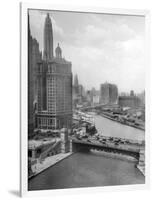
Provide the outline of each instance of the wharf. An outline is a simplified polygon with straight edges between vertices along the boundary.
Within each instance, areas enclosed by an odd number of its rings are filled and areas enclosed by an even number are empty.
[[[134,124],[130,123],[126,123],[119,121],[116,119],[114,119],[114,118],[107,115],[103,113],[100,113],[102,114],[98,114],[101,116],[116,122],[118,123],[122,123],[121,124],[135,128],[145,131],[145,128],[140,126],[138,126]]]

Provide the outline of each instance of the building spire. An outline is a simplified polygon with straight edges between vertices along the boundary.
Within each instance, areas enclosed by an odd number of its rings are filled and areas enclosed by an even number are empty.
[[[77,74],[75,74],[74,79],[74,86],[78,87],[79,83],[78,81],[78,77]]]
[[[59,45],[59,42],[55,50],[56,58],[62,58],[62,51]]]
[[[48,12],[45,20],[44,31],[44,48],[43,57],[45,60],[49,60],[53,58],[53,35],[52,24],[51,19],[49,14]]]

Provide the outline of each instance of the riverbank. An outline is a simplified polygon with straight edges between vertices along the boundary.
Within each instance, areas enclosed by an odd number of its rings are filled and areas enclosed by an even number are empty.
[[[118,120],[107,115],[103,113],[99,113],[100,116],[104,117],[113,121],[117,121],[115,122],[128,126],[138,129],[143,130],[141,131],[145,131],[145,128],[144,128],[140,126],[134,125],[136,124],[129,123],[125,123]]]
[[[132,162],[136,163],[139,161],[137,159],[133,157],[128,155],[124,155],[119,153],[107,152],[99,150],[91,149],[93,150],[90,150],[91,153],[96,155],[100,155],[108,158],[119,159],[120,160]]]
[[[145,166],[140,166],[139,164],[136,166],[141,173],[145,176]]]
[[[51,156],[46,158],[42,161],[41,162],[37,161],[37,163],[33,165],[32,164],[32,168],[33,174],[32,174],[27,178],[30,179],[35,176],[39,174],[50,167],[58,163],[64,159],[68,157],[74,153],[70,152],[68,153],[62,153]]]

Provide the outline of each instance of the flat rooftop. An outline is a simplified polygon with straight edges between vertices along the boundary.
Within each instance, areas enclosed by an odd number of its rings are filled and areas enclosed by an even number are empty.
[[[56,142],[60,141],[62,139],[58,138],[49,138],[51,139],[44,138],[46,139],[34,140],[29,140],[28,143],[28,149],[35,149],[44,145],[53,144]]]

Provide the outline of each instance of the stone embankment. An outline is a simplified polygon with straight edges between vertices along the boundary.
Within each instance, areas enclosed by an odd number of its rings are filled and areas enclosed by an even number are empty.
[[[105,157],[111,158],[118,159],[126,161],[133,162],[137,163],[138,161],[136,158],[131,156],[122,154],[120,153],[108,152],[100,150],[91,149],[91,153],[98,155],[101,155]]]
[[[39,161],[41,160],[37,160],[37,163],[33,165],[32,166],[32,174],[28,177],[29,179],[37,175],[45,170],[50,167],[61,161],[66,158],[70,156],[71,155],[73,154],[70,152],[68,153],[62,153],[58,154],[48,157],[47,157],[43,160]]]

